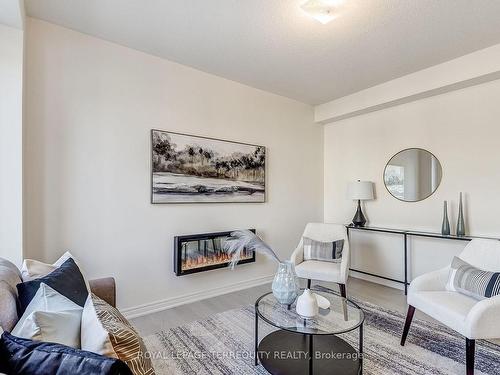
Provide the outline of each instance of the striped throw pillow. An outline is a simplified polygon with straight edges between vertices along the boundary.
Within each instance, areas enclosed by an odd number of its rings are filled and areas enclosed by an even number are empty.
[[[500,272],[491,272],[482,270],[475,267],[457,257],[454,257],[451,267],[447,284],[446,289],[450,291],[455,291],[479,300],[492,297],[500,294]]]
[[[304,260],[315,260],[331,262],[341,262],[344,243],[343,239],[331,242],[325,242],[317,241],[303,236]]]
[[[82,316],[82,330],[81,335],[82,349],[90,351],[106,356],[122,360],[130,369],[134,375],[155,375],[154,369],[150,360],[147,354],[147,350],[142,339],[126,319],[121,314],[117,309],[111,306],[101,299],[93,294],[91,294],[86,302]]]

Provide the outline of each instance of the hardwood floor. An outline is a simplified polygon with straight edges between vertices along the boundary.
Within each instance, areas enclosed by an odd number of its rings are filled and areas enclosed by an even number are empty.
[[[256,299],[263,294],[271,290],[271,284],[267,284],[260,286],[251,288],[215,297],[173,308],[133,319],[131,321],[141,335],[145,336],[163,330],[181,325],[192,321],[206,318],[217,313],[254,304]],[[350,277],[347,286],[347,295],[368,302],[390,309],[406,313],[407,308],[406,297],[402,291],[363,280]],[[318,284],[337,290],[338,290],[338,285],[329,283],[317,283],[313,282],[313,285]],[[415,317],[422,319],[433,320],[417,311]]]

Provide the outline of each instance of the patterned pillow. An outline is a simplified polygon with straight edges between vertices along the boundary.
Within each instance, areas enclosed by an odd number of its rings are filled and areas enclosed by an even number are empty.
[[[469,296],[479,300],[492,297],[500,294],[500,272],[492,272],[481,270],[473,266],[457,257],[454,257],[451,267],[447,284],[446,289],[450,291],[455,291]]]
[[[81,338],[81,349],[93,352],[106,356],[119,359],[126,363],[134,375],[154,375],[155,373],[144,344],[140,336],[118,310],[91,293],[85,304],[84,310],[82,315]]]
[[[303,236],[304,260],[315,260],[331,262],[341,262],[344,243],[344,239],[339,240],[331,242],[323,242],[317,241]]]

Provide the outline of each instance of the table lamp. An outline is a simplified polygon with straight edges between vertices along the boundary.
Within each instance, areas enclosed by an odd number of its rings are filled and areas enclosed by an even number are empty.
[[[362,181],[358,180],[358,181],[350,183],[348,187],[348,198],[354,200],[358,201],[356,214],[353,218],[352,223],[355,226],[362,227],[366,224],[366,219],[362,211],[361,206],[361,200],[370,200],[374,199],[373,188],[373,183],[369,181]]]

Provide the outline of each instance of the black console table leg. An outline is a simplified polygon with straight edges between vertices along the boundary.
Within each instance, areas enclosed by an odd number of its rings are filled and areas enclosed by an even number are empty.
[[[255,334],[254,338],[255,342],[255,354],[254,352],[255,358],[255,365],[256,367],[259,363],[258,358],[258,318],[257,307],[255,307]]]
[[[313,335],[309,335],[309,375],[313,375],[313,359],[314,355],[313,340]]]
[[[408,252],[407,239],[407,235],[405,232],[403,236],[404,238],[404,287],[405,295],[407,295],[408,291]]]
[[[362,323],[359,328],[359,357],[360,369],[359,373],[360,375],[363,374],[363,323]]]

